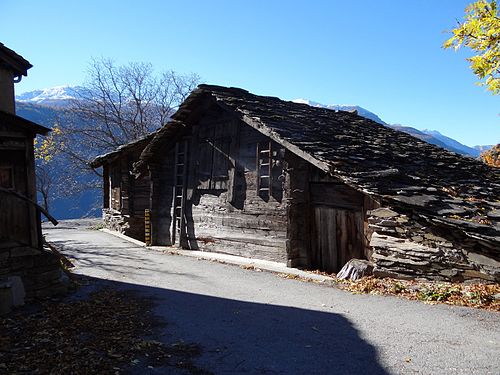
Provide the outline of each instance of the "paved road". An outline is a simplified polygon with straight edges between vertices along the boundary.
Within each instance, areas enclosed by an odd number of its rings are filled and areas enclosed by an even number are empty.
[[[65,253],[75,259],[77,272],[97,279],[112,280],[122,287],[137,290],[157,300],[157,312],[169,323],[165,329],[164,341],[180,337],[186,341],[200,343],[205,351],[196,363],[219,374],[500,374],[500,314],[466,308],[437,305],[432,306],[391,297],[355,295],[331,287],[281,278],[271,273],[247,270],[234,266],[148,250],[106,233],[63,224],[59,229],[45,229],[48,240],[62,247]]]

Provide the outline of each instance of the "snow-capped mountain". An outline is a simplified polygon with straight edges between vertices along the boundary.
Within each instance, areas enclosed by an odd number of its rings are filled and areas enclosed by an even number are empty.
[[[481,151],[475,148],[464,145],[451,138],[446,136],[435,130],[424,129],[422,132],[428,134],[446,144],[456,149],[461,153],[463,153],[477,157],[480,155]]]
[[[351,112],[355,110],[359,115],[372,120],[381,124],[386,125],[386,123],[378,116],[374,113],[362,107],[355,105],[339,105],[335,104],[331,105],[327,105],[305,99],[300,98],[292,100],[292,102],[304,104],[314,107],[325,108],[333,110],[347,111]]]
[[[473,147],[476,151],[477,150],[482,153],[482,152],[490,149],[494,147],[495,145],[491,144],[493,145],[477,145]]]
[[[355,105],[327,105],[305,99],[296,99],[291,101],[293,102],[310,105],[310,106],[335,110],[348,111],[352,111],[356,110],[359,115],[372,120],[381,124],[392,128],[396,130],[405,132],[424,141],[463,155],[475,157],[479,156],[481,152],[492,147],[493,146],[479,146],[471,147],[461,144],[461,143],[434,130],[419,130],[412,127],[400,125],[401,124],[388,124],[379,118],[379,116],[372,112],[362,107]]]
[[[73,100],[79,98],[84,90],[81,86],[70,86],[66,85],[32,91],[23,93],[16,96],[16,100],[18,103],[18,111],[22,116],[50,127],[53,123],[55,117],[54,110],[66,107]],[[461,154],[475,157],[479,156],[480,152],[492,147],[490,146],[480,146],[470,147],[462,144],[453,139],[433,130],[418,130],[412,127],[395,124],[388,124],[381,119],[378,115],[364,108],[357,105],[341,105],[335,104],[327,105],[306,99],[294,99],[292,102],[310,105],[310,106],[331,109],[331,110],[356,111],[359,115],[372,120],[376,122],[410,134],[425,141]]]
[[[58,86],[50,88],[40,89],[16,95],[16,102],[39,104],[55,106],[59,107],[67,105],[70,100],[77,99],[82,89],[80,86],[70,86],[66,85],[64,86]]]

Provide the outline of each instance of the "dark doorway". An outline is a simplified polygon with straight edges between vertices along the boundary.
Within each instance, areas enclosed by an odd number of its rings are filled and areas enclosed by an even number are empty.
[[[328,272],[337,273],[351,258],[364,258],[364,228],[363,199],[362,194],[344,185],[321,183],[311,183],[311,221],[312,225],[310,261],[312,268]]]

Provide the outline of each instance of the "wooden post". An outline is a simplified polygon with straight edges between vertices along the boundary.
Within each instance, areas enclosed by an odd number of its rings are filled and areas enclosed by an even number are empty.
[[[145,242],[146,246],[151,246],[151,222],[150,209],[145,209],[144,216],[145,238]]]

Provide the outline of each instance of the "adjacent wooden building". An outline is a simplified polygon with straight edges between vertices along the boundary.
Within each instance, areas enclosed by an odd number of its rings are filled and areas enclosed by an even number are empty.
[[[27,70],[32,67],[29,62],[13,51],[0,43],[0,303],[4,308],[8,303],[8,297],[13,289],[24,289],[29,297],[44,296],[66,289],[60,282],[61,272],[58,257],[43,249],[40,213],[45,213],[53,222],[57,223],[46,211],[37,204],[35,176],[34,140],[37,135],[46,135],[49,129],[15,115],[14,83],[20,81],[22,77],[27,75]],[[24,294],[16,290],[15,295]]]
[[[103,166],[103,216],[104,222],[107,228],[118,231],[124,234],[139,240],[144,241],[145,228],[144,224],[145,218],[145,210],[150,208],[150,181],[149,174],[137,180],[132,172],[134,163],[138,161],[144,148],[152,139],[155,133],[148,136],[120,147],[114,151],[98,157],[92,162],[91,166],[95,168]]]
[[[498,280],[500,262],[500,172],[479,162],[447,151],[349,112],[334,111],[252,94],[242,89],[200,85],[184,102],[170,122],[146,139],[96,159],[93,167],[104,166],[104,216],[109,223],[110,210],[124,222],[132,215],[138,218],[136,224],[128,220],[129,228],[113,228],[130,233],[138,227],[137,238],[141,238],[143,210],[150,209],[152,244],[206,250],[284,262],[290,266],[336,272],[351,258],[362,258],[375,262],[375,274],[409,278],[418,277],[452,280],[475,278]]]

